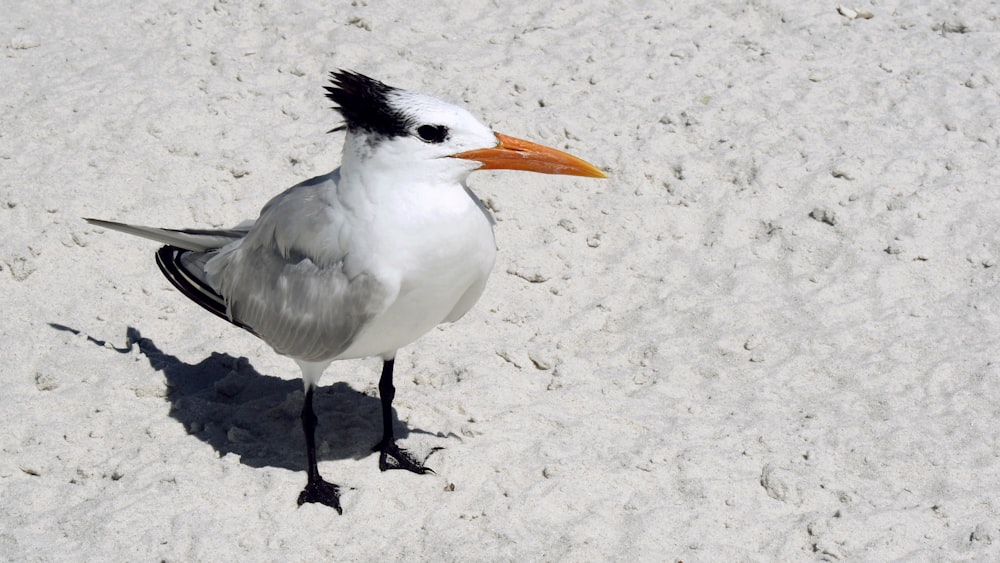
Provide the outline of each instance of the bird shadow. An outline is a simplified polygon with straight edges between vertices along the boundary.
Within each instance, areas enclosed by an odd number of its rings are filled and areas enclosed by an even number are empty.
[[[152,340],[142,336],[138,329],[128,326],[124,347],[120,347],[84,334],[93,345],[122,354],[132,354],[136,348],[153,369],[163,374],[167,391],[165,398],[170,404],[170,415],[182,424],[189,434],[211,445],[221,455],[236,453],[243,464],[253,467],[277,467],[292,470],[302,470],[306,467],[305,445],[300,416],[304,398],[301,379],[288,380],[259,373],[247,358],[214,352],[196,364],[187,363],[164,351]],[[317,453],[320,460],[363,458],[373,454],[372,447],[381,437],[381,408],[379,398],[359,392],[343,381],[317,388],[314,392],[314,409],[318,417],[317,438]],[[407,437],[412,431],[394,416],[394,431],[398,440]],[[81,331],[61,324],[48,323],[53,329],[81,336]]]

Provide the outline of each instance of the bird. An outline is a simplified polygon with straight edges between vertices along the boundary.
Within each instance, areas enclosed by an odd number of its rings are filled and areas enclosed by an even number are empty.
[[[323,373],[336,360],[376,357],[383,361],[378,385],[383,436],[373,449],[379,453],[379,470],[400,469],[422,474],[434,472],[396,443],[392,422],[394,360],[399,349],[410,344],[439,324],[454,322],[467,313],[483,293],[497,255],[493,214],[466,184],[473,171],[505,169],[606,179],[606,174],[592,164],[562,151],[493,131],[461,107],[421,93],[390,86],[355,71],[341,69],[330,72],[326,95],[344,122],[329,132],[345,131],[341,164],[329,173],[308,179],[274,196],[254,219],[229,229],[177,229],[149,227],[85,217],[90,224],[162,243],[154,256],[160,270],[176,289],[206,310],[262,339],[278,354],[293,359],[300,368],[305,393],[301,416],[307,456],[307,482],[296,504],[319,503],[342,513],[339,486],[323,479],[318,469],[315,440],[317,422],[312,397]]]

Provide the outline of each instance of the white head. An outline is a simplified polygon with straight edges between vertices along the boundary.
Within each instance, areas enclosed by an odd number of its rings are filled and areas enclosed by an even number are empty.
[[[328,98],[335,102],[346,123],[340,128],[348,131],[343,166],[350,167],[355,162],[369,162],[374,165],[403,171],[433,173],[435,177],[460,182],[475,169],[501,168],[596,177],[604,177],[603,173],[583,161],[565,153],[493,132],[462,108],[429,96],[392,87],[357,73],[346,71],[331,72],[332,85],[326,88]]]

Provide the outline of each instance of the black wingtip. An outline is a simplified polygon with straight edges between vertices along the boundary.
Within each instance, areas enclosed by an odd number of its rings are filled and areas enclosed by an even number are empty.
[[[224,298],[213,289],[187,270],[181,258],[191,251],[173,246],[167,245],[160,248],[156,253],[156,262],[163,275],[184,295],[210,312],[226,321],[255,334],[253,330],[236,319],[229,316]]]

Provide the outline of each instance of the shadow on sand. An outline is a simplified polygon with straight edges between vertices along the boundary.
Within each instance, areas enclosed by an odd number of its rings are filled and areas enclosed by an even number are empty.
[[[135,345],[152,368],[164,374],[167,391],[165,399],[171,403],[170,415],[184,425],[189,434],[211,445],[221,455],[236,453],[244,464],[254,467],[270,466],[304,472],[306,464],[305,446],[300,417],[304,397],[301,379],[288,380],[259,373],[246,358],[216,353],[195,364],[188,364],[162,350],[151,340],[142,336],[136,328],[128,327],[123,349],[86,335],[94,345],[123,354],[131,354]],[[318,458],[324,460],[372,457],[372,463],[377,465],[377,455],[370,449],[381,438],[380,403],[378,398],[361,393],[342,381],[332,385],[317,387],[314,397],[314,408],[318,418],[317,438]],[[394,429],[397,439],[405,439],[411,431],[394,417]],[[79,335],[80,330],[50,322],[51,328]]]

